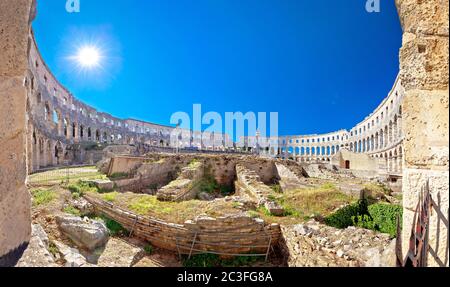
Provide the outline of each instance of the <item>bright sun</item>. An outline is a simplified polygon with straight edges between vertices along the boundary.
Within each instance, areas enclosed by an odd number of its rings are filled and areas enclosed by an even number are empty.
[[[81,48],[80,48],[76,57],[80,65],[86,68],[92,68],[98,66],[100,63],[100,58],[101,56],[99,51],[97,48],[90,46],[86,46]]]

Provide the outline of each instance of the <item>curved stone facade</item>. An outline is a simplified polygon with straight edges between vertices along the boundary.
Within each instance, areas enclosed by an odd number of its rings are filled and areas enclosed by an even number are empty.
[[[383,159],[382,163],[387,171],[392,174],[401,174],[403,166],[403,144],[402,117],[402,102],[404,90],[398,77],[393,88],[389,94],[378,107],[375,111],[349,131],[342,130],[326,134],[304,135],[280,137],[276,139],[270,138],[270,146],[259,150],[263,155],[294,160],[307,163],[326,163],[331,162],[332,157],[338,153],[342,148],[357,153],[364,153],[369,155],[374,158],[378,158]],[[256,137],[247,137],[245,142],[246,146],[258,150]]]
[[[144,143],[155,146],[168,146],[173,128],[168,126],[163,126],[130,119],[125,120],[114,117],[109,114],[100,112],[78,100],[62,85],[58,81],[51,72],[39,52],[32,32],[30,38],[29,73],[26,81],[29,94],[27,105],[27,109],[29,116],[28,128],[29,132],[29,170],[36,170],[50,166],[72,163],[76,160],[81,162],[86,161],[82,152],[77,155],[82,158],[75,159],[74,150],[82,151],[80,147],[96,143],[119,144],[129,144]]]

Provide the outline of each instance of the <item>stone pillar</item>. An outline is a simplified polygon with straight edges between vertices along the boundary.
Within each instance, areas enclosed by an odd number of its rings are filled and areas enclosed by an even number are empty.
[[[449,77],[449,4],[447,0],[429,0],[425,1],[409,0],[395,0],[398,9],[403,29],[403,45],[400,52],[400,74],[402,85],[405,89],[403,104],[404,158],[403,192],[404,196],[404,216],[402,240],[405,255],[407,250],[415,211],[423,187],[428,180],[432,199],[437,205],[432,212],[430,220],[428,266],[449,266],[448,232],[449,196]]]
[[[0,5],[0,147],[0,266],[10,266],[15,264],[25,249],[30,239],[31,229],[31,217],[30,212],[31,206],[30,195],[26,187],[27,167],[27,121],[26,108],[27,90],[24,86],[24,79],[27,74],[28,66],[28,50],[30,43],[29,39],[31,22],[34,17],[35,6],[33,0],[19,0],[9,1],[1,0]]]

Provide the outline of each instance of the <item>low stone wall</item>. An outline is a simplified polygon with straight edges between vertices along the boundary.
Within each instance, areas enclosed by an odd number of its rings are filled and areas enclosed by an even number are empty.
[[[257,174],[253,171],[248,169],[239,163],[236,167],[237,179],[235,186],[238,194],[246,194],[250,198],[254,200],[259,206],[264,206],[271,214],[276,215],[284,215],[284,209],[276,203],[272,201],[268,198],[272,191],[270,187],[266,185],[262,182]]]
[[[224,256],[231,256],[251,253],[254,254],[266,255],[271,249],[269,248],[276,245],[281,236],[281,230],[278,224],[266,225],[262,219],[255,219],[245,215],[235,215],[227,217],[214,218],[204,217],[199,217],[182,225],[165,222],[154,218],[137,215],[91,196],[85,196],[86,200],[90,202],[94,207],[97,213],[100,213],[118,222],[134,235],[148,241],[153,245],[160,248],[184,254],[209,253],[218,254]]]
[[[157,196],[158,200],[165,201],[172,201],[177,202],[181,201],[192,200],[196,198],[199,191],[198,187],[203,178],[204,174],[204,167],[203,163],[199,162],[193,162],[188,166],[183,169],[180,176],[174,181],[165,186],[158,191]]]
[[[103,167],[107,165],[108,174],[119,173],[126,173],[131,175],[132,179],[117,180],[115,181],[119,189],[130,191],[138,192],[151,186],[160,188],[168,184],[180,176],[182,169],[189,165],[194,160],[202,162],[206,171],[221,185],[228,186],[232,186],[236,179],[236,165],[240,164],[257,173],[263,183],[275,183],[279,178],[273,159],[265,159],[253,156],[233,155],[224,154],[220,155],[196,154],[148,154],[147,156],[139,157],[134,157],[118,155],[102,163]],[[293,162],[294,167],[288,166],[300,176],[304,169],[299,165]]]
[[[110,161],[108,172],[108,176],[114,175],[115,174],[122,173],[129,174],[140,166],[142,165],[143,159],[140,157],[122,156],[118,156],[116,157],[112,157]]]
[[[284,191],[297,188],[301,183],[296,173],[295,173],[290,169],[284,165],[280,163],[276,163],[275,165],[277,170],[278,177],[280,178],[279,183],[283,191]]]
[[[390,239],[389,235],[374,232],[374,231],[352,227],[342,230],[320,224],[314,221],[311,221],[304,225],[282,226],[283,238],[279,243],[290,267],[396,267],[395,244],[395,240]]]

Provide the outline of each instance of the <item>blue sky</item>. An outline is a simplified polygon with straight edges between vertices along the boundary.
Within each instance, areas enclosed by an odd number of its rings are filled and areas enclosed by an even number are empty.
[[[81,13],[68,14],[65,9],[65,0],[38,1],[38,15],[33,25],[38,45],[45,60],[58,79],[78,98],[100,110],[122,118],[129,117],[168,125],[172,113],[180,111],[191,113],[193,104],[202,104],[203,112],[279,112],[279,133],[283,135],[324,133],[352,127],[375,109],[392,88],[399,69],[398,54],[401,43],[401,29],[394,1],[381,0],[381,12],[369,14],[365,9],[365,0],[165,0],[81,0]],[[76,52],[76,47],[86,43],[94,43],[102,49],[105,56],[102,70],[78,73],[66,58]]]

